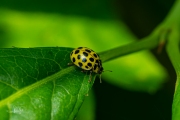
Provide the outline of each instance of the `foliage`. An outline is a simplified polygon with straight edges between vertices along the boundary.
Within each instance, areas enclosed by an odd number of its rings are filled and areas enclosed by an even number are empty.
[[[88,96],[90,90],[94,82],[96,75],[93,73],[93,80],[88,82],[90,72],[81,72],[81,69],[74,66],[66,65],[70,62],[69,55],[73,48],[79,46],[87,46],[98,51],[102,51],[103,52],[98,52],[103,62],[111,61],[109,63],[105,63],[104,68],[111,70],[115,73],[104,73],[104,75],[107,79],[107,82],[130,90],[153,93],[157,91],[163,84],[168,76],[165,69],[158,63],[150,53],[146,51],[134,54],[120,59],[115,59],[125,55],[142,50],[152,49],[158,46],[160,51],[162,47],[166,47],[166,51],[176,71],[177,76],[177,80],[172,111],[173,111],[172,119],[177,120],[180,118],[179,107],[179,60],[180,62],[179,53],[179,23],[180,19],[178,14],[180,10],[180,0],[177,0],[169,14],[163,22],[148,36],[139,41],[135,41],[136,39],[126,26],[121,22],[109,20],[105,21],[99,20],[93,21],[87,18],[73,17],[69,17],[61,15],[50,15],[26,13],[1,9],[0,13],[2,17],[0,21],[0,25],[4,35],[8,34],[8,36],[0,37],[4,40],[9,40],[9,43],[6,43],[5,47],[12,45],[15,46],[34,47],[32,48],[20,48],[16,47],[12,48],[0,48],[0,99],[0,115],[2,120],[7,119],[30,120],[53,119],[70,120],[75,118],[86,96]],[[36,47],[34,46],[44,46],[60,46],[70,46],[68,47]],[[92,98],[90,101],[93,106],[95,104]],[[144,66],[146,66],[146,71],[144,70]],[[94,113],[91,110],[92,117]],[[131,72],[131,76],[127,74]],[[93,94],[88,97],[93,97]]]

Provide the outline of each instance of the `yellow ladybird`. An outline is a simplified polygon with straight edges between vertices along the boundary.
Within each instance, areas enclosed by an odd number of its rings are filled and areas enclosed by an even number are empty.
[[[101,61],[99,55],[92,50],[86,47],[80,47],[75,49],[71,52],[70,57],[70,58],[73,64],[83,69],[84,70],[88,70],[90,71],[101,75],[101,74],[103,71],[103,69]],[[101,76],[100,79],[101,81]],[[90,76],[91,78],[91,75]],[[91,82],[91,79],[90,80]]]

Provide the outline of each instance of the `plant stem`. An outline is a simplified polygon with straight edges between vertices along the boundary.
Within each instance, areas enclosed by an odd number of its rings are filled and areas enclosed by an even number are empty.
[[[171,10],[163,22],[158,26],[157,27],[148,37],[142,39],[142,40],[129,44],[122,46],[109,50],[101,52],[99,54],[102,61],[103,62],[110,61],[108,60],[114,59],[121,56],[125,55],[142,50],[155,48],[156,47],[159,45],[159,47],[162,47],[165,43],[166,42],[169,31],[169,30],[173,29],[171,28],[173,24],[180,25],[180,14],[179,16],[180,10],[180,0],[176,0],[176,1],[173,6]]]
[[[142,50],[149,49],[153,48],[157,46],[159,42],[158,40],[158,36],[156,35],[152,35],[150,36],[145,38],[139,41],[132,43],[122,46],[109,50],[99,53],[100,57],[103,63],[104,62],[109,61],[109,60],[114,59],[121,56],[129,54],[135,52]]]

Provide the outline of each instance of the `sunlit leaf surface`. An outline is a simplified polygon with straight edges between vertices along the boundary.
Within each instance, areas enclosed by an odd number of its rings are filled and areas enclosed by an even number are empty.
[[[74,66],[68,66],[69,59],[69,55],[73,48],[63,48],[55,47],[53,48],[29,48],[25,49],[21,48],[14,48],[0,49],[0,98],[0,119],[3,120],[7,119],[30,120],[39,120],[50,119],[57,120],[61,119],[63,120],[74,119],[84,99],[92,85],[93,81],[90,84],[88,81],[90,76],[86,73],[80,72],[81,70]]]

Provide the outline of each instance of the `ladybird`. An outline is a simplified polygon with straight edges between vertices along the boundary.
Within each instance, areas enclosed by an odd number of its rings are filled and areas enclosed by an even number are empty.
[[[101,82],[101,75],[103,71],[102,63],[98,54],[92,50],[86,47],[79,47],[75,49],[70,53],[70,58],[72,62],[72,64],[73,64],[79,67],[84,71],[90,71],[90,78],[89,82],[91,81],[92,77],[91,73],[93,72],[99,74],[100,76],[100,84]]]

